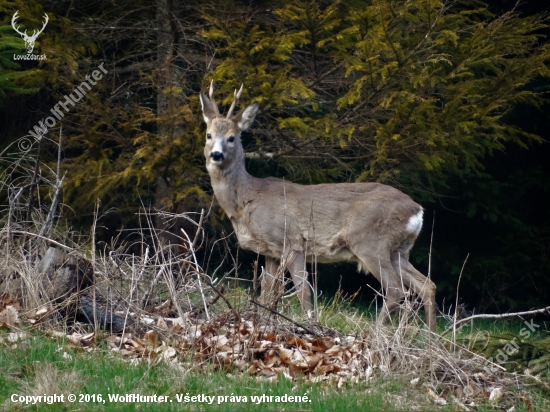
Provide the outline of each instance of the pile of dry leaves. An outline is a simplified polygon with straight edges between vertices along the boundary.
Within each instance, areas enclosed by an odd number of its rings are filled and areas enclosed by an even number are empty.
[[[138,320],[149,329],[145,334],[134,331],[104,336],[110,352],[120,354],[132,364],[165,362],[186,368],[217,367],[232,375],[245,374],[256,376],[258,380],[275,381],[281,378],[323,382],[341,387],[345,383],[366,383],[376,375],[398,376],[407,379],[437,405],[456,404],[460,410],[475,410],[476,402],[489,403],[506,409],[517,400],[517,392],[509,389],[519,385],[517,378],[502,372],[488,373],[482,358],[463,349],[451,350],[447,342],[438,339],[423,328],[412,329],[412,325],[390,329],[375,325],[360,336],[347,336],[332,330],[328,333],[308,333],[293,325],[254,321],[254,316],[231,323],[227,315],[224,322],[194,318],[187,312],[184,317],[141,316]],[[12,344],[28,335],[22,331],[18,302],[4,296],[0,302],[0,327],[11,330],[6,339]],[[47,334],[53,338],[62,338],[67,346],[77,347],[89,352],[99,350],[95,333],[67,333],[46,329]],[[42,308],[27,316],[24,322],[35,327],[43,323],[37,321],[47,312]]]

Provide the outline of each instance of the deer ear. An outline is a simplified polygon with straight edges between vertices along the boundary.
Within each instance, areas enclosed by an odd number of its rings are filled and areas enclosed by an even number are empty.
[[[250,128],[257,114],[259,107],[258,103],[254,103],[249,106],[242,112],[238,115],[236,119],[236,123],[238,127],[242,132]]]
[[[216,116],[217,112],[217,108],[213,102],[208,99],[202,90],[200,93],[200,99],[203,115],[204,120],[207,124]]]

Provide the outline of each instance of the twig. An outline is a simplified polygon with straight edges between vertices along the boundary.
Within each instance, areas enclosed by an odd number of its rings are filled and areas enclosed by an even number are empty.
[[[455,327],[470,320],[477,318],[492,319],[498,319],[502,318],[513,317],[543,313],[547,312],[550,313],[550,306],[539,309],[527,311],[511,313],[499,314],[479,314],[475,315],[462,319],[454,324],[450,327],[445,330],[441,335],[442,337]]]
[[[145,256],[143,261],[143,265],[139,274],[138,275],[135,285],[134,284],[134,289],[136,288],[139,282],[140,282],[146,267],[148,259],[150,248],[149,250],[149,246],[146,247]]]
[[[92,272],[95,273],[96,251],[96,247],[95,243],[96,241],[95,236],[99,210],[99,199],[97,199],[94,214],[93,224],[91,233],[92,243],[91,247],[92,259]],[[93,314],[94,332],[97,332],[99,330],[99,326],[97,316],[96,290],[95,276],[94,275],[92,286],[92,295],[93,299],[92,304]]]
[[[39,140],[39,143],[35,161],[35,166],[31,182],[37,182],[37,183],[41,180],[40,167],[40,159],[42,152],[44,142],[45,140],[43,135]],[[31,214],[32,204],[33,206],[34,189],[35,185],[31,185],[29,192],[29,197],[27,207],[27,213],[26,219],[29,223],[32,219]]]
[[[39,175],[39,179],[28,184],[22,187],[21,188],[13,198],[12,200],[11,198],[11,202],[15,202],[19,197],[25,189],[35,186],[41,182],[41,178]]]
[[[263,151],[249,152],[245,153],[245,158],[266,158],[271,159],[283,156],[303,147],[317,140],[316,138],[309,138],[297,144],[293,147],[285,149],[275,152],[261,152]]]
[[[490,363],[492,367],[496,367],[503,371],[506,371],[506,368],[496,363],[495,363],[488,359],[470,350],[466,347],[463,347],[460,349],[479,359],[486,363]],[[429,334],[432,335],[438,339],[441,339],[447,342],[451,343],[451,341],[443,337],[443,335],[449,331],[450,329],[439,335],[438,335],[434,332],[428,331]]]
[[[58,199],[65,176],[67,172],[66,171],[61,179],[59,179],[60,173],[61,160],[62,138],[62,127],[61,125],[60,130],[58,149],[58,158],[56,176],[56,189],[54,197],[49,211],[45,222],[39,234],[44,236],[47,232],[48,226],[50,222],[53,218],[57,205]]]
[[[232,306],[228,300],[223,294],[223,293],[218,290],[214,285],[209,277],[210,276],[205,275],[205,278],[209,284],[209,285],[214,291],[218,296],[220,298],[226,303],[229,309],[234,315],[239,322],[240,323],[241,322],[241,318],[237,312]],[[201,273],[197,273],[198,276],[201,276]]]
[[[132,300],[133,296],[132,295],[134,288],[133,289],[134,279],[134,271],[132,271],[131,276],[131,286],[132,284],[131,292],[129,297],[128,304],[125,316],[124,321],[121,337],[119,348],[119,349],[123,347],[122,346],[124,342],[124,337],[127,325],[127,323],[130,311],[130,307]]]
[[[258,277],[258,268],[259,254],[258,252],[256,259],[253,264],[253,282],[252,297],[253,301],[256,297],[257,295],[257,291],[258,283],[257,285]]]
[[[31,188],[36,185],[37,185],[41,182],[41,178],[38,178],[38,180],[32,182],[22,187],[16,194],[13,198],[9,200],[9,206],[7,226],[7,231],[8,239],[6,243],[7,247],[9,247],[9,243],[12,233],[18,233],[11,230],[11,219],[16,202],[19,197],[23,192],[26,188]]]
[[[310,88],[321,82],[322,80],[333,73],[339,69],[343,67],[343,65],[342,64],[338,64],[326,72],[319,76],[313,81],[306,85],[306,87]]]
[[[115,251],[110,251],[109,254],[109,259],[121,273],[123,275],[126,280],[128,277],[127,275],[117,263],[114,259],[113,256],[115,255]]]
[[[204,217],[204,209],[201,209],[201,213],[198,225],[195,236],[191,245],[191,249],[195,250],[194,249],[200,233],[202,228]]]
[[[453,344],[456,345],[456,322],[458,310],[459,294],[459,292],[460,284],[464,268],[469,257],[469,253],[468,253],[466,258],[461,269],[457,285],[456,301],[455,306],[455,311],[453,321]]]
[[[53,221],[53,217],[56,209],[57,208],[58,198],[61,191],[62,185],[65,178],[65,176],[67,172],[65,172],[61,180],[57,182],[57,185],[55,194],[49,211],[45,222],[39,234],[42,236],[46,234],[50,221]]]
[[[196,273],[200,273],[199,267],[192,244],[192,243],[189,237],[186,232],[182,229],[181,230],[181,231],[185,236],[190,247],[190,251],[193,257],[195,265]],[[201,277],[199,276],[196,278],[198,279],[199,287],[207,319],[210,321],[210,316],[207,308],[207,304],[206,300],[202,286]]]
[[[427,281],[431,280],[432,258],[432,254],[433,238],[435,223],[435,211],[434,209],[433,214],[431,233],[430,242],[429,255],[428,268]],[[429,360],[430,358],[430,371],[432,372],[430,376],[433,378],[434,374],[433,372],[434,368],[433,367],[432,344],[432,336],[431,332],[428,336]]]
[[[431,232],[430,244],[429,253],[428,270],[428,274],[427,278],[431,280],[431,274],[432,252],[433,238],[435,222],[435,209],[433,213],[433,218]]]
[[[141,308],[144,309],[148,301],[149,296],[158,282],[163,273],[165,269],[165,268],[164,264],[160,264],[162,265],[160,269],[157,273],[150,285],[149,289],[145,292],[142,298],[141,304]],[[132,292],[137,288],[133,286],[132,286],[132,288],[131,292]],[[133,282],[132,285],[134,285]],[[133,274],[132,277],[133,279]]]
[[[283,318],[286,320],[291,322],[297,326],[305,330],[306,332],[315,336],[320,336],[320,335],[301,324],[297,322],[277,311],[273,309],[267,307],[259,303],[254,300],[251,300],[252,303],[266,310],[270,311],[270,312]]]
[[[62,125],[60,125],[59,139],[58,148],[58,158],[56,174],[56,178],[59,179],[61,166],[61,162],[62,142]]]
[[[45,236],[26,231],[13,231],[10,233],[17,234],[21,234],[33,236],[43,239],[53,244],[63,248],[70,251],[76,250],[72,248],[60,243]]]

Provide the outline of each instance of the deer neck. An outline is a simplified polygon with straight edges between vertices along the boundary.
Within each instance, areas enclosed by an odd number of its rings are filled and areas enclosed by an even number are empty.
[[[253,177],[249,175],[245,168],[244,160],[236,162],[228,167],[223,169],[211,166],[207,168],[211,179],[211,183],[216,197],[222,208],[231,220],[238,219],[241,215],[246,196],[252,183]]]

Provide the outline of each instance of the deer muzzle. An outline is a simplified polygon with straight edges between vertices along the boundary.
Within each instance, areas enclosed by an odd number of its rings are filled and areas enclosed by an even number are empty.
[[[212,153],[211,151],[210,157],[214,162],[219,163],[217,162],[221,163],[224,159],[224,155],[222,152],[218,151],[213,151]]]

